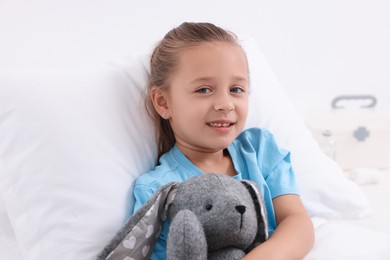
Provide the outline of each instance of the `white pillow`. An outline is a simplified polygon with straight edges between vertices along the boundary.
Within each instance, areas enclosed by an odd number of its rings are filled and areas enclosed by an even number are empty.
[[[129,57],[124,64],[103,65],[89,68],[25,70],[0,70],[0,162],[1,194],[21,253],[25,259],[93,259],[123,223],[132,205],[132,193],[131,188],[133,181],[139,174],[152,168],[155,159],[154,132],[145,114],[142,99],[147,73],[142,61],[147,57]]]
[[[122,60],[88,68],[0,70],[0,193],[21,255],[26,259],[94,259],[127,218],[132,204],[132,184],[136,177],[152,168],[156,159],[156,147],[153,127],[144,109],[143,101],[145,93],[148,65],[148,55],[133,55]],[[303,201],[311,216],[331,218],[356,217],[365,214],[368,208],[367,201],[357,186],[344,178],[339,168],[322,154],[302,120],[281,88],[265,59],[253,40],[242,41],[249,60],[251,76],[251,112],[248,119],[248,126],[261,126],[272,130],[281,146],[290,149]]]

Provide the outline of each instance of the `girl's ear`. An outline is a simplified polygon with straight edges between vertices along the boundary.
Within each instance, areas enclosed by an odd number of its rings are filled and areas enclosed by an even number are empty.
[[[167,119],[169,118],[169,109],[167,99],[167,91],[166,91],[160,88],[162,87],[153,86],[151,89],[150,96],[152,103],[154,107],[157,112],[162,118]]]

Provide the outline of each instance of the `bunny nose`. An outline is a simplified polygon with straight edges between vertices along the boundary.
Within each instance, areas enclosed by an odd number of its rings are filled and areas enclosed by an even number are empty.
[[[246,207],[242,205],[237,206],[235,207],[236,209],[241,215],[245,213],[246,209]]]

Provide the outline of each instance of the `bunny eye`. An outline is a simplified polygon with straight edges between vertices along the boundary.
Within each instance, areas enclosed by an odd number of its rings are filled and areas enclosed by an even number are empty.
[[[213,206],[211,205],[213,204],[208,204],[205,206],[206,210],[211,210]]]

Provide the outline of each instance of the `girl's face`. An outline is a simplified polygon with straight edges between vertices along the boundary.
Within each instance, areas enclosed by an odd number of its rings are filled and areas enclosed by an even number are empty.
[[[248,69],[246,57],[242,49],[238,46],[224,42],[212,42],[188,49],[181,54],[177,69],[170,78],[168,90],[163,94],[167,115],[174,133],[178,147],[182,150],[192,150],[202,152],[217,152],[227,147],[242,131],[246,120],[248,108],[248,94],[249,88]]]

